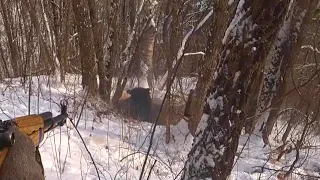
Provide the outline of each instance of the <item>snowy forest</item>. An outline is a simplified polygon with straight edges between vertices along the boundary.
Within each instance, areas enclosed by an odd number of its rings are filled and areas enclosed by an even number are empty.
[[[53,0],[49,1],[41,0],[0,0],[0,119],[6,120],[49,111],[56,115],[60,113],[59,101],[65,98],[68,102],[68,117],[66,124],[44,134],[44,140],[37,147],[41,157],[37,165],[32,164],[34,146],[23,146],[20,153],[25,154],[23,159],[14,156],[2,166],[0,157],[0,179],[20,179],[39,179],[33,173],[11,174],[22,171],[41,173],[42,179],[136,180],[158,179],[165,180],[197,180],[201,179],[224,180],[320,180],[320,66],[320,0]]]

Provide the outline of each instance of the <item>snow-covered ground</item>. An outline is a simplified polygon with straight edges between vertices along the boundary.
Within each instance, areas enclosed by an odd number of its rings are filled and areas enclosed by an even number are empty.
[[[48,82],[48,77],[33,77],[31,103],[31,113],[50,111],[56,116],[60,110],[56,103],[65,98],[69,101],[68,112],[74,123],[79,120],[78,128],[81,138],[70,122],[61,128],[57,128],[47,134],[40,148],[42,158],[45,171],[46,179],[50,180],[55,179],[98,179],[95,167],[86,148],[87,147],[93,158],[101,179],[115,180],[122,179],[139,179],[141,169],[150,141],[152,124],[137,122],[126,123],[121,117],[113,113],[97,117],[96,109],[103,110],[104,104],[94,99],[88,99],[82,111],[82,103],[86,96],[81,89],[80,77],[68,76],[65,84],[56,83],[53,77]],[[153,140],[153,144],[143,179],[147,178],[152,167],[150,179],[173,180],[178,178],[192,143],[192,137],[188,134],[186,122],[182,121],[171,130],[175,140],[169,144],[165,144],[165,127],[157,127]],[[242,135],[239,144],[238,152],[230,179],[235,180],[268,179],[276,179],[280,171],[275,170],[287,170],[296,155],[294,150],[279,162],[271,158],[269,147],[263,147],[262,138],[253,134],[248,140],[248,135]],[[28,100],[29,92],[28,85],[22,86],[19,79],[1,82],[0,87],[0,119],[7,119],[22,116],[28,114]],[[301,150],[297,168],[294,172],[298,174],[307,174],[320,177],[320,152],[315,148],[309,151]],[[307,179],[306,176],[295,175],[291,179]],[[314,138],[314,144],[318,143],[318,138]],[[87,146],[83,144],[81,137]]]

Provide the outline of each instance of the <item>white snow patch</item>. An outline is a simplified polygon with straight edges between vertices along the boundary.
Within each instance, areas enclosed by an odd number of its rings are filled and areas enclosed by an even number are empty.
[[[197,134],[201,132],[203,132],[203,130],[207,127],[207,123],[208,119],[210,116],[207,114],[203,113],[203,114],[197,128],[196,133]]]
[[[205,55],[205,53],[203,52],[196,52],[194,53],[185,53],[184,56],[198,55]]]
[[[241,71],[237,71],[235,74],[233,81],[233,86],[234,88],[238,80],[240,75],[241,75]]]
[[[209,105],[211,110],[213,110],[217,108],[217,101],[214,97],[214,94],[210,94],[208,98],[207,97],[207,102]]]
[[[147,72],[149,68],[148,67],[142,60],[140,66],[142,73],[142,78],[141,76],[138,84],[138,87],[149,88],[148,82],[147,79]]]
[[[156,25],[153,18],[150,20],[150,22],[149,26],[156,27]]]
[[[223,39],[222,38],[222,43],[225,44],[228,37],[233,36],[233,37],[237,35],[237,32],[241,34],[242,34],[242,28],[245,27],[243,26],[249,22],[250,21],[246,22],[246,20],[242,20],[242,19],[247,12],[243,10],[243,6],[245,2],[245,0],[240,0],[238,4],[236,12],[234,17],[227,29],[225,33],[225,35]],[[236,42],[239,43],[239,41]]]
[[[218,107],[222,110],[224,105],[223,98],[222,96],[218,96],[216,100]]]
[[[252,50],[255,51],[258,49],[256,47],[252,47]]]
[[[301,46],[301,49],[308,49],[318,54],[320,54],[320,50],[316,47],[315,47],[312,45],[305,45]]]

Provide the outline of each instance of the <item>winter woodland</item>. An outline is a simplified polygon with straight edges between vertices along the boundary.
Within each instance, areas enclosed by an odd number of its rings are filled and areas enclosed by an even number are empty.
[[[46,179],[102,179],[113,180],[128,179],[195,180],[202,179],[225,180],[284,179],[311,180],[320,179],[320,110],[320,21],[320,0],[85,0],[14,0],[8,1],[0,0],[0,118],[4,120],[26,115],[50,111],[55,115],[59,113],[58,103],[62,99],[67,99],[69,104],[67,124],[48,133],[40,146],[40,151]],[[155,122],[145,122],[121,114],[118,109],[124,109],[125,99],[134,98],[134,94],[125,94],[136,87],[149,88],[152,105],[157,105],[157,111],[150,113]]]

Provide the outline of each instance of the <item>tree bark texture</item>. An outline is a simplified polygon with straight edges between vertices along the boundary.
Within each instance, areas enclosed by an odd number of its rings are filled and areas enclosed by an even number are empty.
[[[13,71],[13,75],[14,77],[18,77],[21,75],[20,73],[22,69],[18,67],[18,62],[20,62],[19,52],[18,50],[17,41],[14,41],[15,38],[13,33],[14,29],[12,21],[9,20],[10,17],[11,19],[10,13],[8,13],[7,8],[5,4],[4,0],[2,0],[0,1],[1,5],[1,13],[3,21],[4,29],[8,39],[8,45],[10,50],[11,66]]]
[[[199,72],[197,84],[195,90],[195,98],[194,96],[195,101],[192,101],[190,106],[191,112],[191,117],[189,118],[188,125],[190,132],[194,135],[198,124],[201,118],[202,114],[203,107],[205,103],[205,98],[207,90],[211,83],[212,79],[211,75],[213,74],[215,67],[219,60],[222,44],[218,39],[222,39],[227,28],[229,20],[231,19],[229,14],[230,10],[229,9],[228,2],[224,0],[220,0],[215,2],[213,9],[214,12],[212,16],[212,23],[210,27],[210,34],[208,38],[207,46],[206,48],[205,55],[199,63]]]
[[[108,97],[106,92],[107,92],[106,72],[106,68],[103,49],[104,43],[103,35],[102,30],[103,32],[102,26],[102,22],[98,20],[97,14],[96,12],[98,7],[97,6],[95,2],[95,0],[88,0],[88,4],[89,8],[90,16],[92,27],[94,41],[95,53],[98,62],[97,65],[98,67],[99,85],[98,89],[100,97],[104,100],[108,102],[110,99],[110,97]]]
[[[129,73],[130,78],[131,77],[138,77],[138,83],[140,79],[146,77],[150,89],[152,89],[153,85],[153,69],[152,64],[153,54],[154,44],[155,38],[156,28],[152,22],[154,20],[150,19],[149,18],[149,22],[143,30],[139,39],[137,43],[137,47],[132,59],[132,61],[134,61]],[[146,66],[147,70],[143,68],[142,63]]]
[[[254,125],[256,124],[257,118],[261,114],[257,114],[258,100],[261,87],[263,80],[263,72],[259,71],[261,72],[257,72],[258,79],[256,77],[252,83],[252,87],[251,90],[250,95],[248,98],[247,103],[244,109],[245,115],[246,113],[246,118],[244,128],[245,126],[245,132],[249,134],[253,133],[254,129]]]
[[[76,24],[79,35],[80,56],[82,71],[82,86],[88,88],[89,94],[93,95],[96,93],[97,85],[95,69],[95,63],[94,44],[92,30],[90,26],[90,20],[88,10],[86,6],[86,4],[84,0],[73,0],[72,3],[73,8],[75,16]]]
[[[264,126],[262,134],[264,143],[269,144],[268,138],[272,131],[274,125],[277,119],[283,99],[282,97],[285,93],[286,73],[292,61],[295,61],[300,51],[302,43],[304,38],[302,35],[309,22],[313,16],[317,5],[318,1],[314,0],[294,0],[290,10],[289,10],[285,21],[283,25],[278,34],[278,38],[273,47],[275,51],[271,51],[271,63],[267,73],[264,78],[264,82],[259,99],[259,111],[262,111],[269,107],[273,108],[272,109]]]
[[[54,60],[53,60],[49,49],[46,44],[41,32],[40,25],[37,18],[37,14],[34,8],[35,6],[35,2],[34,4],[33,0],[26,1],[22,0],[22,8],[26,8],[29,14],[32,25],[34,28],[38,38],[40,49],[40,57],[43,56],[43,61],[42,59],[40,60],[46,68],[47,72],[54,72],[55,68]]]
[[[224,46],[220,61],[216,71],[212,77],[214,81],[212,85],[209,89],[203,115],[197,129],[192,148],[188,155],[188,159],[185,164],[182,179],[203,179],[210,178],[214,180],[225,180],[230,175],[241,131],[244,124],[245,117],[243,111],[245,105],[252,85],[252,81],[258,77],[252,77],[255,72],[260,71],[268,51],[275,38],[280,25],[283,21],[289,2],[289,0],[284,0],[280,1],[276,0],[252,0],[239,1],[236,13],[226,32],[223,42]]]

